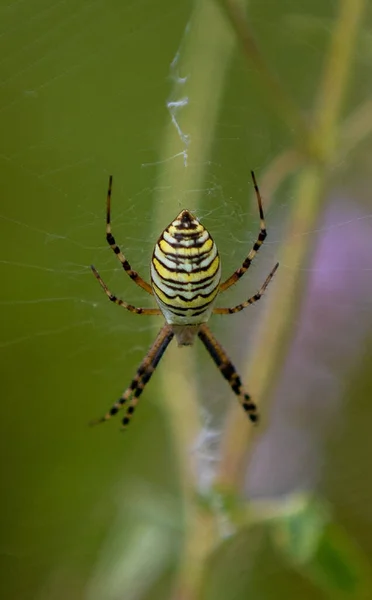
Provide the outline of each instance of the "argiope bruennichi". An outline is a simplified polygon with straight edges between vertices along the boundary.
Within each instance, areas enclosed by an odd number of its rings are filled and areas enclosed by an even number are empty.
[[[197,335],[201,340],[222,374],[229,384],[252,422],[256,422],[258,418],[257,408],[251,397],[244,389],[240,378],[229,358],[206,324],[212,314],[232,314],[242,310],[260,299],[280,264],[276,264],[257,293],[242,303],[232,308],[215,308],[214,304],[218,295],[228,289],[240,279],[248,269],[267,235],[261,197],[253,172],[252,177],[258,204],[260,219],[260,231],[257,239],[243,264],[227,279],[221,283],[221,263],[217,247],[209,233],[193,214],[183,209],[176,218],[162,233],[155,246],[151,262],[151,285],[145,281],[134,271],[116,243],[111,231],[110,210],[112,183],[110,175],[107,199],[106,224],[106,240],[120,261],[125,271],[134,282],[148,293],[154,296],[159,308],[138,308],[129,304],[113,295],[101,278],[94,266],[90,267],[110,301],[138,315],[164,315],[165,323],[139,367],[134,378],[122,395],[106,415],[92,423],[96,424],[108,420],[127,404],[127,411],[122,421],[124,429],[130,421],[140,396],[155,370],[168,345],[175,335],[179,346],[192,345]]]

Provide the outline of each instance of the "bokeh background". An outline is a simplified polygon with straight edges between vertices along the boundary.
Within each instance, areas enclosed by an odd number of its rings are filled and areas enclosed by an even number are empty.
[[[15,600],[126,600],[282,598],[371,598],[372,515],[371,436],[372,402],[372,204],[371,6],[362,0],[213,2],[66,0],[0,1],[1,336],[2,410],[0,443],[2,460],[0,595]],[[105,242],[104,219],[108,175],[114,175],[112,213],[114,234],[133,267],[147,277],[153,244],[162,230],[184,206],[195,212],[219,245],[226,277],[241,264],[257,235],[259,223],[249,172],[254,168],[264,200],[269,237],[249,273],[219,304],[233,306],[256,292],[277,260],[282,264],[262,302],[233,317],[215,318],[211,324],[260,406],[263,421],[254,432],[203,348],[179,349],[172,344],[144,393],[130,429],[121,435],[119,419],[90,430],[88,421],[105,413],[129,382],[163,321],[132,315],[109,303],[88,267],[93,263],[113,291],[132,304],[152,307],[151,299],[128,279]]]

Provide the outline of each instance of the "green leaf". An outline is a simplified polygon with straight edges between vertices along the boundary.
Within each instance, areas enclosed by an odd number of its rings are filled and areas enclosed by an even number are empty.
[[[261,502],[254,505],[255,522],[264,523],[275,547],[292,567],[333,598],[347,598],[366,599],[372,597],[372,587],[371,566],[363,552],[354,542],[340,524],[333,520],[329,506],[322,500],[312,495],[295,495],[279,501]]]

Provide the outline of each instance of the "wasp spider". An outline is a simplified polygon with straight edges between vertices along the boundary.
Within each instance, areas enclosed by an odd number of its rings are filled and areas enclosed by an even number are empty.
[[[253,172],[252,177],[258,204],[260,219],[260,231],[257,239],[243,264],[227,279],[221,283],[221,264],[217,247],[209,233],[199,221],[187,210],[182,210],[173,222],[163,231],[154,248],[151,264],[151,285],[145,281],[134,271],[116,243],[111,230],[110,212],[112,180],[110,175],[107,198],[106,217],[106,240],[120,261],[124,270],[135,283],[156,299],[159,308],[138,308],[118,298],[109,290],[94,266],[90,267],[110,301],[138,315],[164,315],[165,323],[139,367],[135,376],[129,386],[109,411],[103,417],[92,422],[96,424],[108,420],[127,404],[126,412],[122,422],[124,428],[129,424],[140,396],[155,370],[168,345],[175,335],[179,346],[192,345],[197,335],[201,340],[223,376],[228,382],[251,421],[255,423],[258,419],[257,408],[251,397],[244,389],[240,378],[229,358],[206,324],[212,314],[233,314],[256,302],[261,298],[278,267],[278,262],[274,267],[257,293],[237,306],[230,308],[217,308],[213,306],[218,295],[228,289],[240,279],[248,269],[267,235],[260,193]]]

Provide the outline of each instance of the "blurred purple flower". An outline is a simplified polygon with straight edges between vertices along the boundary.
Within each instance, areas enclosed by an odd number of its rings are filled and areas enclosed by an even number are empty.
[[[345,385],[352,371],[360,360],[366,338],[371,333],[372,317],[372,215],[363,215],[361,210],[348,199],[338,199],[330,204],[323,218],[317,245],[309,271],[308,281],[291,347],[284,364],[278,384],[273,393],[269,426],[257,445],[250,463],[245,484],[246,495],[251,498],[264,498],[275,497],[297,491],[313,490],[317,485],[321,476],[323,445],[328,431],[336,425],[341,425]]]

